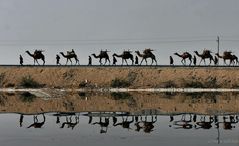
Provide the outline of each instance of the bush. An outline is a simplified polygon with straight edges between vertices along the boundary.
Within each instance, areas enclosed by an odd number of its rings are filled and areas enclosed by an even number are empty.
[[[23,77],[20,83],[20,86],[26,88],[39,88],[44,86],[42,85],[37,82],[30,76],[26,76],[24,77]]]
[[[120,88],[129,87],[130,86],[130,82],[126,80],[115,78],[117,79],[115,79],[111,81],[111,85],[110,86],[114,88]]]
[[[112,91],[111,96],[114,100],[119,100],[128,99],[132,99],[133,97],[132,98],[131,94],[124,92],[113,92]]]
[[[36,97],[36,96],[32,94],[29,92],[24,92],[20,94],[20,100],[23,102],[33,102]]]

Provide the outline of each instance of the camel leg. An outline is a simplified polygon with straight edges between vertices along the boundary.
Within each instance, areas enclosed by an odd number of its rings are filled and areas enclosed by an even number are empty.
[[[147,59],[145,58],[146,65],[149,65],[147,63]]]
[[[109,63],[109,66],[111,62],[110,61],[108,57],[107,59]]]
[[[122,62],[121,66],[123,66],[124,60],[122,57]]]
[[[36,60],[37,64],[40,65],[37,59]]]
[[[143,57],[140,64],[141,65],[144,59]]]
[[[206,67],[206,60],[204,58],[204,64]],[[210,61],[210,63],[209,66],[211,63]]]
[[[190,59],[189,67],[190,65],[191,67],[192,60]]]
[[[185,65],[184,62],[186,60],[182,59],[181,62],[184,66]]]
[[[125,61],[128,67],[128,65],[127,60],[125,58]]]
[[[103,58],[100,58],[99,62],[100,64],[101,66],[102,64],[102,60],[100,60]]]
[[[154,60],[157,66],[157,60],[155,58]]]
[[[45,61],[46,60],[42,59],[43,63],[43,65],[45,65]]]
[[[69,59],[71,63],[72,66],[72,62],[71,59]]]
[[[107,62],[107,59],[105,59],[105,63],[104,66]]]

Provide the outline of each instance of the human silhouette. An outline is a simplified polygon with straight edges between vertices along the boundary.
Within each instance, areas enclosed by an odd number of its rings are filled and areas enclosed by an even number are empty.
[[[90,55],[89,57],[88,61],[89,59],[88,65],[92,65],[92,59]]]
[[[115,56],[113,56],[113,65],[116,65],[117,60]]]
[[[214,58],[214,65],[219,65],[218,58],[216,55]]]
[[[170,57],[170,65],[174,65],[174,61],[171,55]]]
[[[194,54],[193,61],[194,66],[196,66],[196,64],[197,60],[195,55]]]
[[[136,56],[135,59],[135,65],[138,65],[138,56]]]
[[[56,58],[56,65],[61,65],[60,62],[60,57],[57,53]]]
[[[20,54],[19,61],[20,59],[20,65],[23,65],[23,58]]]
[[[24,118],[23,114],[20,114],[20,120],[19,118],[20,127],[22,127],[23,119]]]

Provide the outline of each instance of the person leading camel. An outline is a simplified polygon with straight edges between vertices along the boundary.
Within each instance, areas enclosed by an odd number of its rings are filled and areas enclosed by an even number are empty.
[[[20,60],[20,64],[22,67],[23,63],[23,58],[20,54],[19,58]]]

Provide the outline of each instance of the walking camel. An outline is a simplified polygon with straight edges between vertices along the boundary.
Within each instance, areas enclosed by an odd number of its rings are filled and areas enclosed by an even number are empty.
[[[41,59],[43,61],[43,65],[45,65],[45,56],[42,54],[43,50],[35,50],[34,54],[31,54],[27,49],[26,53],[34,59],[34,66],[36,61],[39,66],[41,64],[38,63],[38,59]]]
[[[211,61],[214,61],[212,54],[211,56],[211,51],[209,50],[204,50],[202,54],[199,54],[198,51],[194,51],[197,56],[201,58],[201,60],[199,64],[200,65],[202,61],[204,61],[204,65],[206,65],[206,59],[209,59],[210,61],[209,66],[211,63]]]
[[[109,56],[107,52],[110,52],[106,50],[107,51],[103,51],[101,50],[99,55],[97,56],[96,54],[92,54],[92,56],[96,57],[94,58],[99,58],[100,60],[99,61],[101,66],[102,64],[101,60],[104,58],[105,60],[104,66],[107,62],[108,61],[110,65],[110,63]]]
[[[118,55],[115,53],[112,55],[120,58],[122,58],[122,64],[120,65],[123,65],[124,61],[125,61],[128,66],[127,59],[130,59],[132,62],[132,66],[134,62],[134,58],[132,54],[131,55],[131,51],[125,51],[120,55]]]
[[[186,52],[185,52],[181,55],[177,53],[174,53],[174,55],[178,56],[183,59],[181,61],[183,65],[186,65],[186,59],[188,58],[190,62],[189,66],[190,64],[191,66],[192,60],[192,55],[190,53]]]
[[[37,128],[41,128],[45,123],[46,119],[44,113],[42,114],[43,116],[43,121],[42,122],[38,122],[38,120],[37,115],[34,115],[33,117],[34,123],[28,126],[27,128],[31,128],[32,127]]]
[[[233,64],[231,63],[234,62],[235,58],[236,59],[235,57],[237,56],[230,54],[233,52],[228,51],[224,51],[223,55],[222,56],[218,53],[214,54],[219,58],[222,58],[224,62],[224,64],[226,64],[227,66],[226,60],[230,60],[230,61],[229,65]]]
[[[76,64],[79,64],[79,61],[77,55],[74,53],[67,53],[66,55],[62,52],[60,52],[60,53],[63,57],[67,59],[65,66],[66,65],[67,65],[69,59],[70,61],[72,66],[72,63],[71,58],[74,58],[76,62]]]
[[[154,51],[150,49],[146,49],[142,52],[144,53],[142,55],[139,51],[135,51],[135,52],[138,56],[142,58],[140,65],[141,65],[144,60],[145,60],[147,66],[147,58],[151,58],[152,60],[151,66],[153,63],[154,62],[155,62],[157,66],[157,61],[155,55],[151,52]]]

